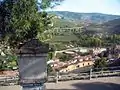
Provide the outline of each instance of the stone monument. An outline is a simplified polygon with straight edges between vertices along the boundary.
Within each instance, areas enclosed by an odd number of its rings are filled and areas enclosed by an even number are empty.
[[[19,75],[20,81],[19,79],[20,84],[23,88],[23,90],[43,90],[45,89],[44,86],[45,81],[46,83],[47,77],[47,66],[46,62],[47,54],[49,51],[49,45],[47,44],[45,44],[36,39],[31,39],[33,40],[30,40],[20,45],[20,46],[17,52],[18,57],[18,61]]]

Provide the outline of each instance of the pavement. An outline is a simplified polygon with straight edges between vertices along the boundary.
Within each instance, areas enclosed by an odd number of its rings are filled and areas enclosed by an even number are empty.
[[[49,90],[120,90],[120,77],[106,77],[108,78],[103,77],[105,78],[100,78],[89,80],[74,80],[61,82],[55,83],[46,83],[45,86],[46,84],[46,89]],[[22,90],[21,86],[0,86],[0,90]]]

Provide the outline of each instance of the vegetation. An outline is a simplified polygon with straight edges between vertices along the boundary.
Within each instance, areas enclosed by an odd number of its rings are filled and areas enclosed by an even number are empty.
[[[74,27],[76,24],[74,22],[67,20],[66,20],[63,18],[54,18],[52,19],[53,25],[53,27],[62,27],[60,28],[69,27]],[[55,16],[54,15],[54,17],[55,17]]]
[[[99,70],[103,70],[106,66],[107,68],[107,59],[106,58],[103,58],[96,60],[94,64],[94,69]]]
[[[13,58],[15,54],[15,50],[19,47],[19,44],[24,42],[28,40],[33,38],[37,38],[43,41],[47,38],[49,38],[45,36],[47,35],[43,35],[43,32],[51,28],[50,23],[51,25],[51,18],[45,11],[46,8],[52,7],[60,3],[60,1],[44,0],[39,1],[37,0],[0,0],[0,43],[1,41],[0,47],[3,47],[1,48],[0,49],[0,54],[3,53],[6,55],[4,56],[0,56],[0,69],[4,69],[8,66],[10,66],[7,64],[10,64],[12,65],[12,59],[13,61],[17,60],[10,57],[8,56],[12,56]],[[6,49],[9,48],[9,51]]]
[[[47,65],[47,73],[49,74],[53,71],[51,66],[49,65]]]
[[[60,59],[60,61],[64,62],[67,61],[71,60],[71,59],[74,57],[70,55],[65,53],[57,53],[56,57]]]
[[[11,70],[16,69],[19,68],[17,66],[17,62],[16,64],[17,57],[12,55],[8,55],[4,56],[0,56],[0,70],[8,70],[8,69],[10,70],[13,69]]]
[[[1,21],[0,21],[2,25],[1,26],[1,27],[2,39],[3,37],[2,42],[3,40],[6,41],[9,45],[9,46],[13,48],[17,48],[19,45],[19,44],[32,38],[36,38],[39,35],[44,31],[48,29],[48,25],[50,24],[50,19],[47,14],[46,12],[38,12],[37,3],[37,1],[35,0],[17,0],[19,1],[11,0],[5,0],[1,1],[1,7],[0,11],[1,10],[0,14],[1,12],[0,18],[1,16]],[[43,5],[42,7],[44,7]],[[2,24],[3,23],[5,24]]]
[[[88,35],[80,33],[78,34],[76,34],[72,35],[74,34],[68,35],[64,34],[60,36],[61,35],[56,35],[52,37],[51,41],[48,41],[54,44],[56,49],[56,50],[60,50],[67,49],[66,45],[67,46],[72,45],[75,47],[104,47],[113,46],[115,44],[120,44],[120,35],[115,34],[109,35],[97,36],[96,34],[96,37],[94,33],[94,35]]]

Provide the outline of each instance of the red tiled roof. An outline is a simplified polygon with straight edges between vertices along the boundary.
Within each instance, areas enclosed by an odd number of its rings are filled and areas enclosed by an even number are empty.
[[[3,76],[7,76],[14,77],[18,75],[20,73],[17,71],[0,71],[0,75]]]

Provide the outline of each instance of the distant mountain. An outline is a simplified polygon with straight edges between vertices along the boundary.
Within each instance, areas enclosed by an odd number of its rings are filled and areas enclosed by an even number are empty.
[[[48,13],[53,14],[54,14],[62,18],[63,19],[70,21],[80,22],[85,23],[98,23],[99,24],[110,21],[110,20],[119,19],[120,17],[119,15],[112,15],[97,13],[78,13],[74,12],[62,11],[52,11]]]
[[[52,12],[48,12],[51,14],[56,16],[55,17],[53,20],[54,27],[79,27],[83,26],[84,28],[82,30],[83,34],[97,35],[102,34],[106,35],[109,34],[120,34],[120,16],[116,15],[101,14],[99,13],[76,13],[72,12],[60,11],[56,11]]]

